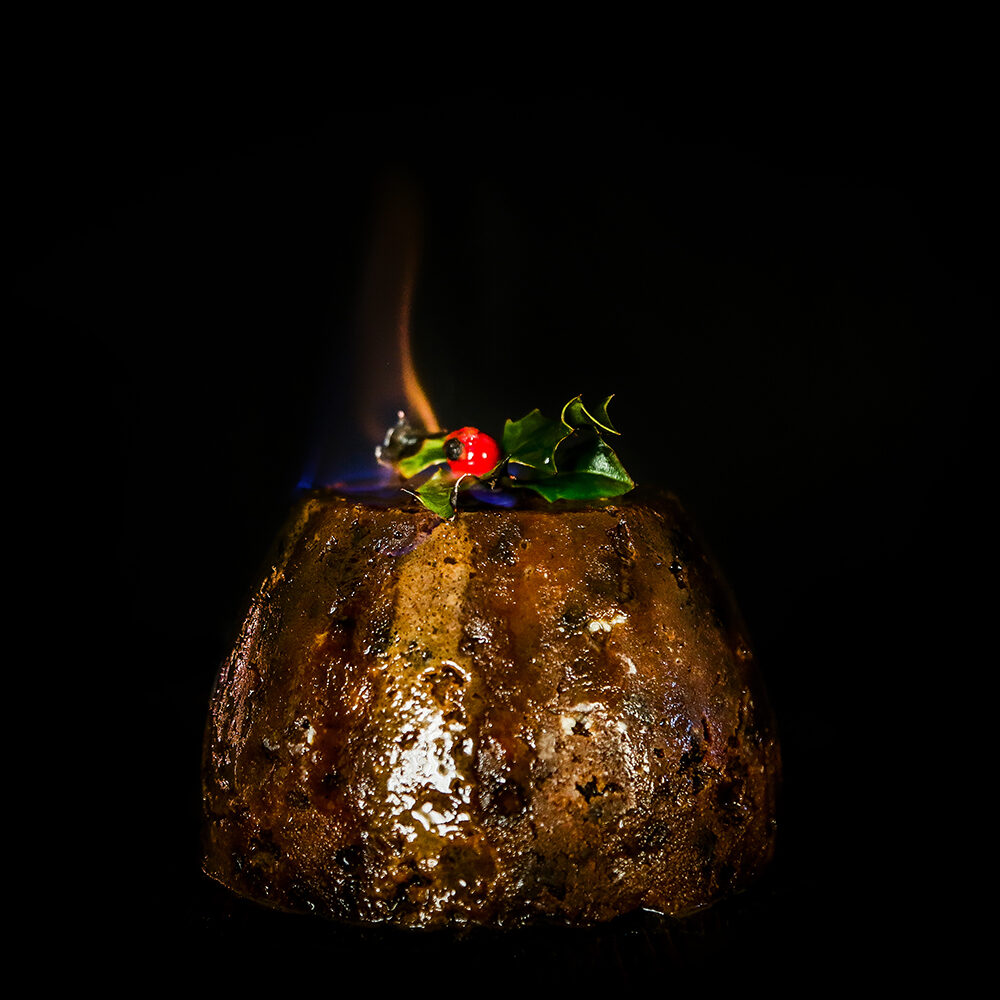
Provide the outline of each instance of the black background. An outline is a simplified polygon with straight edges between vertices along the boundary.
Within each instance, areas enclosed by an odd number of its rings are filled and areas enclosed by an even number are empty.
[[[418,956],[436,967],[594,974],[734,973],[759,979],[940,967],[960,974],[955,942],[975,936],[965,905],[981,884],[979,824],[965,812],[990,664],[979,649],[989,601],[977,578],[988,557],[984,491],[993,372],[994,212],[985,69],[972,52],[800,63],[772,76],[758,66],[670,68],[669,52],[610,67],[599,61],[550,75],[430,73],[427,63],[385,71],[390,59],[298,77],[262,63],[223,70],[137,51],[128,59],[29,60],[11,120],[16,289],[10,381],[13,484],[26,509],[28,608],[40,612],[17,700],[42,748],[20,767],[44,860],[30,866],[37,930],[81,945],[100,968],[137,946],[173,971],[210,956],[219,970],[382,964]],[[358,383],[351,356],[374,194],[385,171],[402,171],[422,194],[426,226],[413,321],[418,366],[443,422],[492,429],[535,406],[552,412],[572,395],[614,392],[621,458],[637,480],[677,491],[710,540],[741,602],[777,709],[787,768],[780,859],[769,881],[730,910],[668,933],[646,925],[585,935],[513,935],[459,942],[349,932],[232,903],[199,875],[199,751],[208,693],[266,553],[317,445],[331,468],[356,444],[344,409]]]

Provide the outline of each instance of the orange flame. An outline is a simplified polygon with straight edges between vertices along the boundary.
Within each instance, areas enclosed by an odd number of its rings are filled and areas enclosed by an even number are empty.
[[[362,368],[360,375],[364,389],[358,396],[360,407],[358,421],[372,440],[381,439],[389,421],[387,411],[394,413],[402,405],[411,424],[422,426],[428,433],[439,430],[437,418],[417,375],[413,358],[411,336],[411,316],[418,266],[421,230],[421,212],[415,188],[401,176],[390,176],[383,184],[379,195],[361,302]]]
[[[416,251],[408,259],[402,290],[397,330],[401,370],[401,375],[408,414],[413,422],[419,422],[428,432],[436,432],[439,428],[436,416],[417,375],[412,356],[411,339],[411,321],[413,292],[416,276]]]

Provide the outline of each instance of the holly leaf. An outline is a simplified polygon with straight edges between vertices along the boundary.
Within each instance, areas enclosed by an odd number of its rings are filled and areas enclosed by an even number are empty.
[[[456,483],[455,478],[443,469],[438,469],[431,477],[413,490],[405,489],[405,491],[416,497],[423,505],[443,519],[448,520],[454,515],[455,511],[453,503]]]
[[[622,495],[630,491],[635,485],[599,475],[568,473],[549,479],[533,481],[520,481],[517,486],[533,490],[550,502],[561,499],[589,500],[598,499],[606,499]]]
[[[546,476],[556,474],[554,455],[559,444],[572,433],[572,428],[564,423],[546,417],[536,408],[516,422],[507,419],[502,438],[502,449],[511,463],[527,466]]]
[[[634,487],[634,483],[615,453],[599,435],[594,433],[592,439],[572,451],[557,475],[539,480],[520,479],[516,485],[533,490],[550,502],[559,499],[575,499],[584,500],[616,497],[628,492]]]
[[[584,406],[580,395],[573,398],[564,406],[561,416],[562,423],[570,429],[592,427],[599,432],[604,431],[617,435],[621,435],[612,425],[607,412],[607,407],[613,397],[612,393],[595,410],[595,414],[591,414]]]
[[[456,478],[449,470],[440,467],[431,476],[415,489],[403,489],[417,498],[423,505],[443,519],[450,520],[454,515],[460,493],[472,488],[479,481],[478,477],[466,474]]]
[[[444,435],[434,437],[428,437],[422,441],[418,450],[412,455],[399,459],[396,463],[396,468],[404,478],[409,479],[415,476],[434,465],[439,465],[447,461],[444,449]]]

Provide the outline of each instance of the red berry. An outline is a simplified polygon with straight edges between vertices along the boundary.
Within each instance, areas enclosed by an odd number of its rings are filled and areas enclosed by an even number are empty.
[[[444,447],[450,468],[455,475],[471,474],[477,476],[484,476],[496,466],[501,457],[500,449],[493,438],[474,427],[464,427],[445,436]]]

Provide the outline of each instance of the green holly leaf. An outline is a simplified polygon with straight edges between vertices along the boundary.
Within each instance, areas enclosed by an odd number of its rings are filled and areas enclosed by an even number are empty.
[[[582,443],[574,442],[576,447],[571,449],[564,463],[560,454],[560,469],[558,475],[538,480],[519,480],[516,485],[533,490],[550,502],[559,499],[572,499],[585,500],[615,497],[628,492],[634,487],[634,483],[616,454],[598,434],[594,433],[591,439]]]
[[[554,455],[559,444],[572,433],[572,428],[562,422],[545,417],[537,408],[516,422],[507,419],[502,438],[502,449],[510,462],[530,467],[547,476],[555,474],[556,470]]]
[[[405,491],[416,497],[423,505],[443,519],[448,520],[455,514],[454,502],[456,495],[456,480],[451,474],[443,469],[438,469],[432,476],[419,486],[412,490],[406,489]]]
[[[635,486],[631,483],[626,483],[606,477],[587,474],[568,473],[550,479],[527,482],[523,481],[518,483],[519,487],[533,490],[550,502],[561,499],[589,500],[598,499],[607,499],[625,494]]]
[[[419,448],[415,453],[396,462],[396,468],[405,479],[409,479],[423,471],[435,465],[439,465],[447,461],[444,449],[444,435],[429,437],[423,440]]]
[[[594,427],[598,432],[605,431],[619,436],[619,432],[611,424],[607,411],[607,407],[613,397],[612,393],[595,410],[595,414],[591,414],[583,405],[582,397],[578,395],[572,399],[564,406],[561,416],[561,420],[564,425],[572,429],[588,427]]]
[[[479,479],[474,476],[466,474],[456,478],[448,469],[439,468],[431,476],[415,489],[403,489],[417,498],[423,505],[443,519],[448,520],[454,516],[460,493],[472,487]]]

